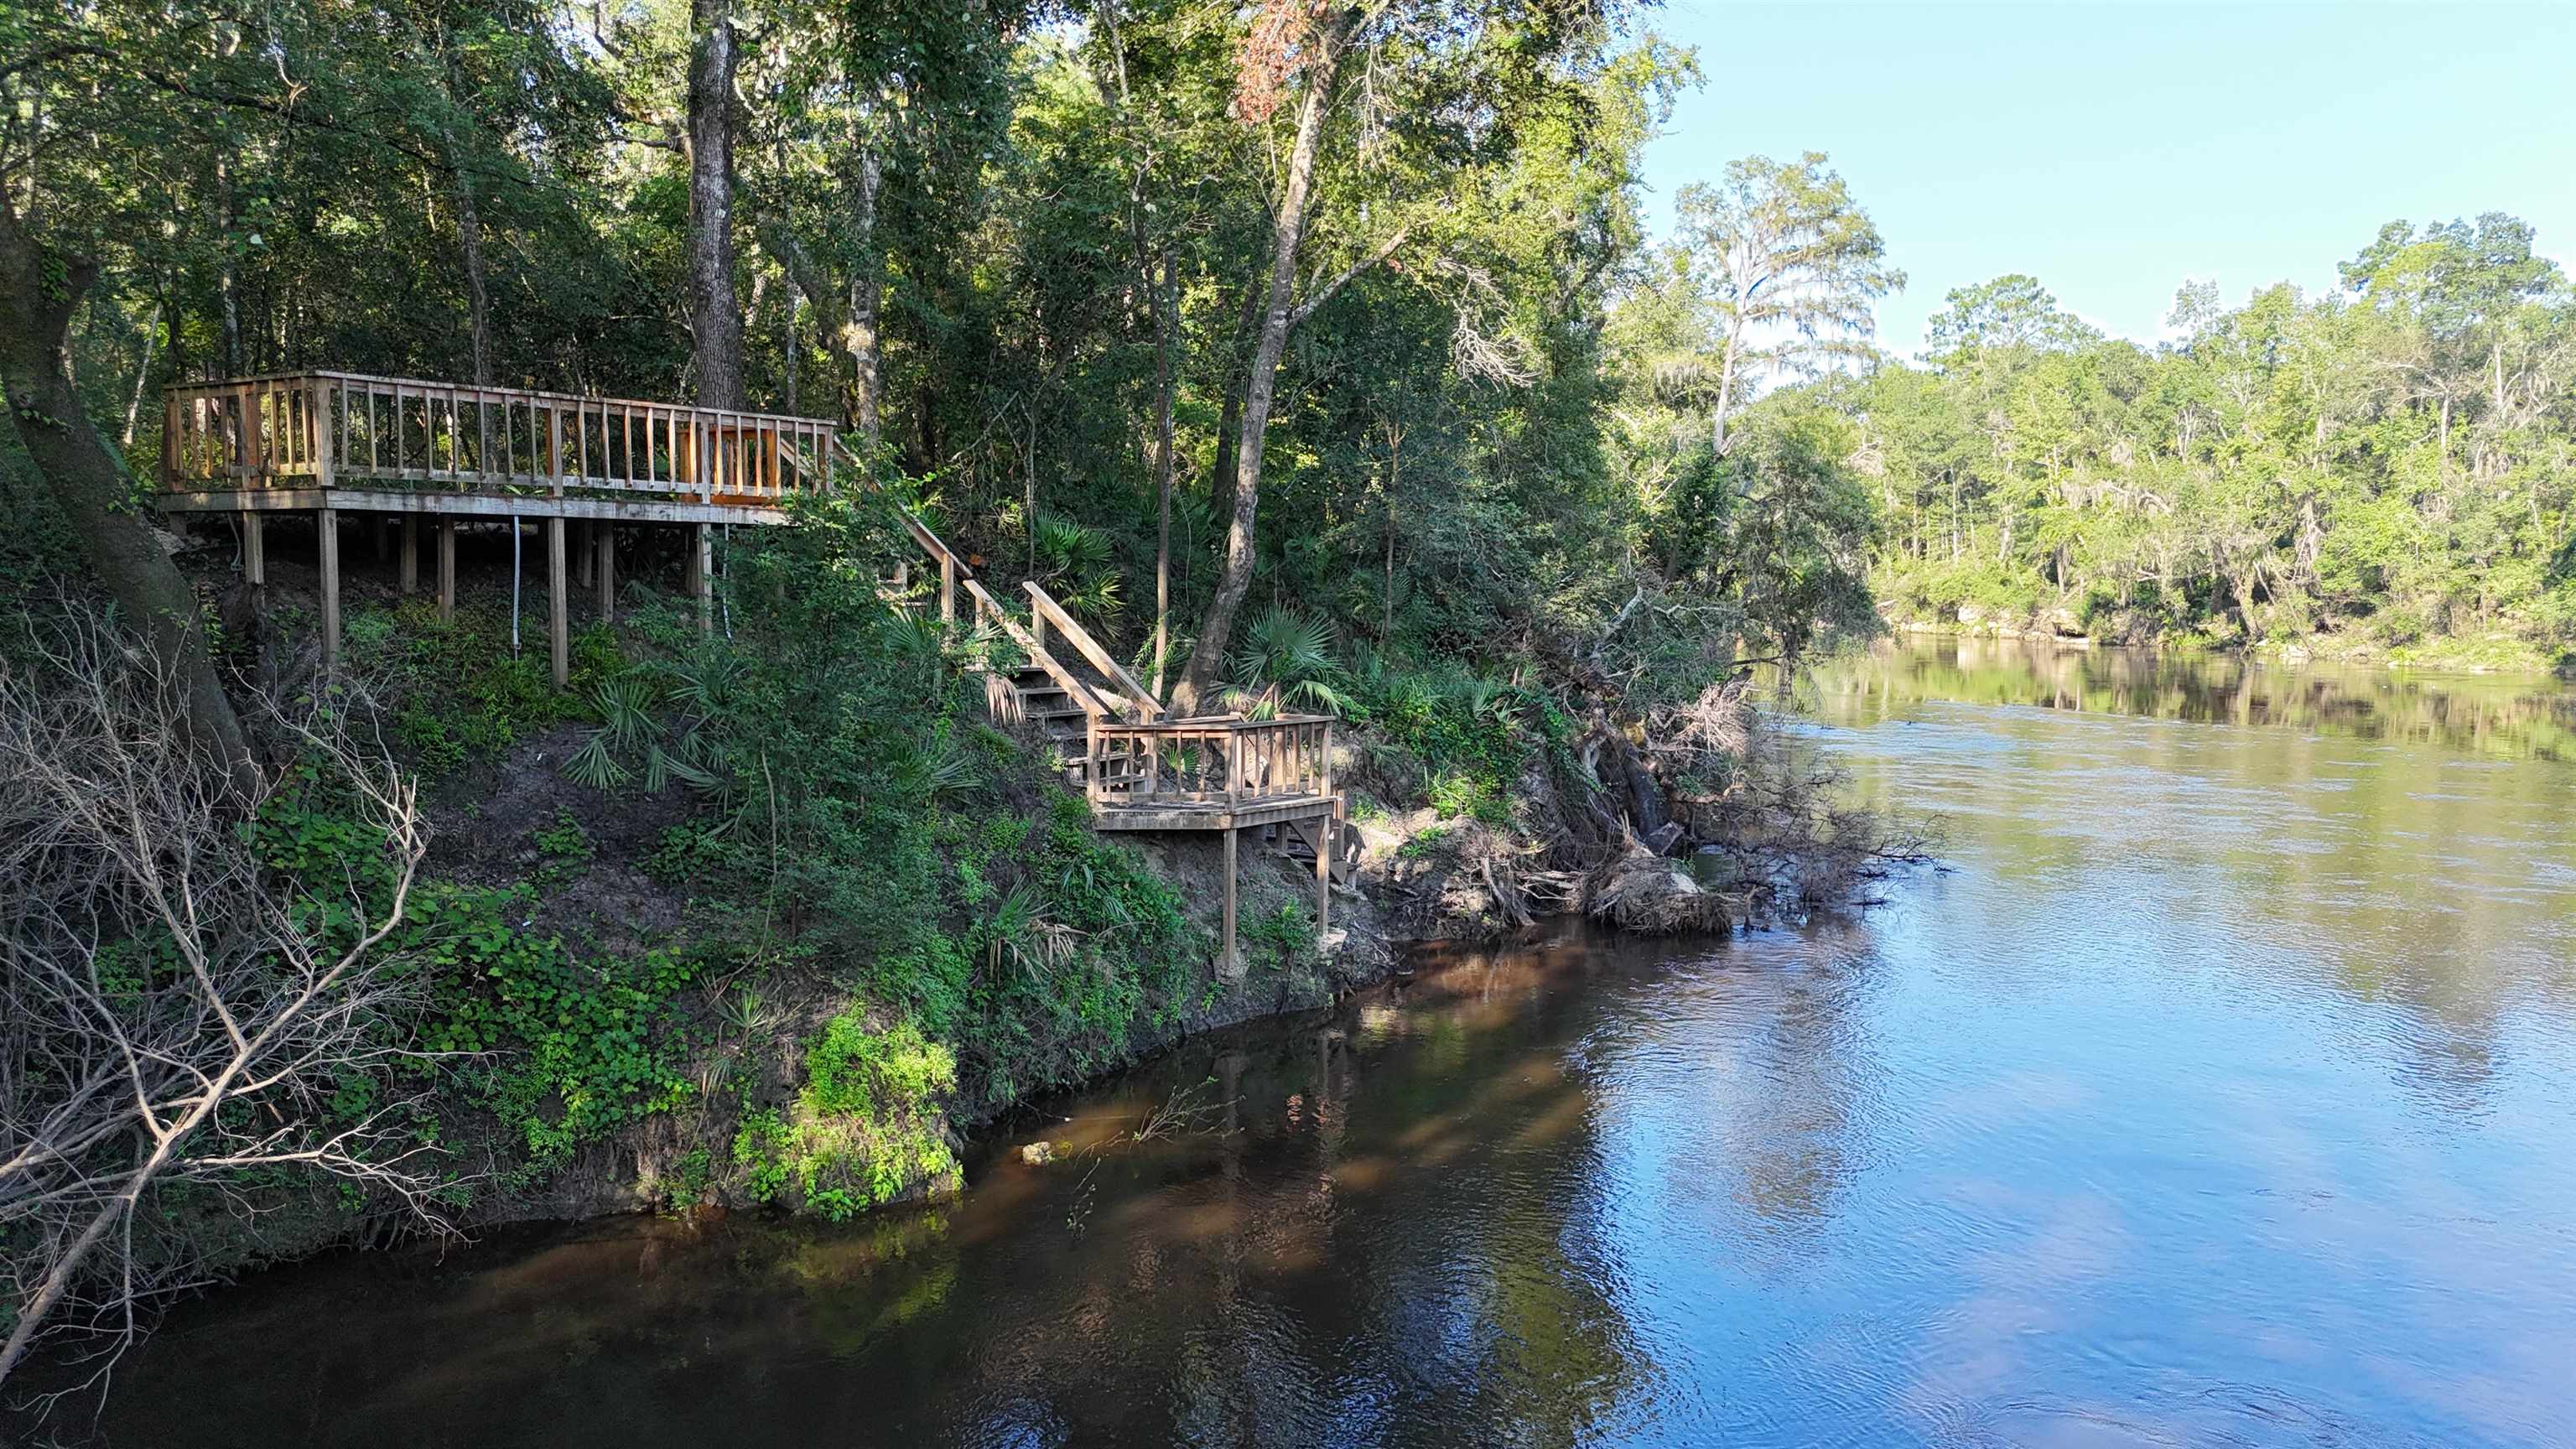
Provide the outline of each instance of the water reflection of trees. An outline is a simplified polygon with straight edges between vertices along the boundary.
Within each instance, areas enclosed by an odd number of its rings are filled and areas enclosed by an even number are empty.
[[[2403,674],[2355,665],[2278,665],[2227,655],[2168,654],[2128,649],[2066,649],[2042,643],[1933,636],[1909,641],[1868,656],[1837,661],[1819,672],[1813,691],[1822,714],[1840,723],[1866,723],[1925,700],[1946,700],[2278,728],[2434,744],[2506,758],[2576,760],[2576,692],[2553,680]]]
[[[1954,805],[1950,825],[2022,879],[2038,871],[2062,879],[2102,863],[2155,865],[2126,884],[2171,881],[2192,911],[2222,917],[2247,959],[2312,975],[2351,999],[2396,1008],[2377,1053],[2404,1091],[2450,1114],[2482,1111],[2497,1073],[2502,1020],[2536,996],[2564,1012],[2576,983],[2563,968],[2576,936],[2576,831],[2564,762],[2576,762],[2576,692],[2542,682],[2453,677],[2430,680],[2351,668],[2287,670],[2221,657],[2165,657],[2125,650],[2068,651],[2016,642],[1928,639],[1837,662],[1817,675],[1812,702],[1823,718],[1856,727],[1909,717],[1917,704],[1949,700],[2227,724],[2225,731],[2069,732],[1992,720],[1980,733],[2016,742],[2009,769],[1980,762],[1944,778],[1917,769],[1901,737],[1861,782],[1872,798],[1919,810]]]
[[[1254,1032],[1209,1064],[1237,1111],[1236,1130],[1130,1158],[1134,1190],[1101,1213],[1050,1274],[1009,1284],[1000,1312],[1017,1325],[1011,1379],[1058,1387],[1115,1375],[1116,1392],[1053,1396],[1080,1436],[1105,1442],[1570,1444],[1653,1372],[1618,1305],[1603,1294],[1598,1267],[1568,1257],[1565,1222],[1600,1166],[1584,1084],[1549,1048],[1551,1025],[1580,1001],[1545,988],[1547,966],[1528,957],[1501,957],[1422,977],[1400,1006],[1366,1006],[1288,1037]],[[1073,1303],[1113,1303],[1095,1338],[1074,1329]]]

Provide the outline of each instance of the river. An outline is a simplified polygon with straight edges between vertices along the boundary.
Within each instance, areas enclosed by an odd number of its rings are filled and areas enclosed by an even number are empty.
[[[1847,769],[1855,793],[1940,822],[1942,867],[1903,875],[1858,916],[1716,942],[1623,944],[1572,931],[1499,953],[1454,952],[1329,1014],[1238,1031],[1072,1099],[983,1148],[962,1199],[828,1230],[746,1216],[696,1225],[641,1218],[497,1237],[466,1251],[337,1255],[186,1304],[121,1370],[103,1422],[118,1445],[511,1446],[1238,1444],[2512,1445],[2576,1439],[2576,697],[2557,687],[1918,640],[1832,666],[1808,690],[1805,740]],[[1042,1135],[1067,1148],[1053,1165],[1024,1166],[1016,1147]]]

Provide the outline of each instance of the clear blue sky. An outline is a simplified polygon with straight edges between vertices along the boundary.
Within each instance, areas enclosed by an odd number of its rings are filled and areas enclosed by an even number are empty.
[[[2212,277],[2230,304],[2276,280],[2318,289],[2390,219],[2445,219],[2503,209],[2537,226],[2537,248],[2576,270],[2576,0],[2560,5],[2362,4],[2243,7],[2216,5],[1735,4],[1674,0],[1639,23],[1697,51],[1707,76],[1645,155],[1653,225],[1667,229],[1673,191],[1742,155],[1824,150],[1877,222],[1910,285],[1880,307],[1880,343],[1910,352],[1948,289],[2015,270],[2035,275],[2068,307],[2113,333],[2152,341],[2182,280]]]

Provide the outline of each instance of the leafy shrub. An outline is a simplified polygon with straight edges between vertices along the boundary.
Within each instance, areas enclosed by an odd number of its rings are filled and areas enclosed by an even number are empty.
[[[869,1114],[880,1100],[896,1110],[917,1110],[936,1094],[955,1088],[956,1062],[951,1050],[926,1040],[913,1022],[903,1021],[881,1033],[869,1033],[859,1010],[854,1008],[833,1018],[805,1051],[808,1081],[800,1102],[814,1113]]]
[[[451,620],[440,620],[430,605],[417,601],[390,611],[367,611],[369,626],[351,631],[352,655],[377,672],[391,699],[396,736],[416,754],[422,774],[433,779],[451,774],[475,758],[488,757],[556,724],[592,716],[588,694],[601,680],[626,667],[613,630],[592,624],[572,637],[570,690],[556,691],[542,648],[510,653],[507,617],[461,608]]]
[[[683,1105],[697,1090],[684,1070],[689,1041],[674,999],[699,975],[699,964],[665,948],[631,959],[580,960],[556,936],[539,936],[519,926],[535,896],[528,888],[488,889],[447,885],[415,893],[400,946],[429,975],[433,1013],[421,1036],[433,1051],[489,1055],[464,1073],[473,1093],[528,1149],[528,1177],[539,1177],[564,1162],[573,1149],[643,1117]]]
[[[807,1081],[789,1112],[767,1107],[745,1115],[734,1138],[733,1155],[751,1197],[772,1202],[792,1188],[803,1209],[836,1221],[893,1198],[917,1183],[953,1187],[960,1173],[934,1099],[955,1085],[955,1058],[906,1021],[878,1034],[867,1030],[861,1011],[855,1007],[835,1017],[806,1048]]]

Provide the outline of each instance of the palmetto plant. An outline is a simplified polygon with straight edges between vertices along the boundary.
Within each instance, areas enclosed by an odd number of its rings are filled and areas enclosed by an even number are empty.
[[[640,747],[661,731],[658,715],[663,698],[655,680],[641,670],[631,670],[598,683],[591,692],[590,705],[603,722],[588,733],[582,745],[564,762],[563,773],[578,783],[596,789],[611,789],[626,782],[633,774],[624,760],[632,758]]]
[[[1236,685],[1248,697],[1246,712],[1257,716],[1273,714],[1290,704],[1336,713],[1347,710],[1349,701],[1338,685],[1343,673],[1333,657],[1334,632],[1329,622],[1284,606],[1275,606],[1256,618],[1240,638],[1231,660]]]
[[[1040,517],[1033,539],[1036,580],[1072,613],[1101,622],[1115,617],[1124,607],[1124,598],[1116,571],[1113,541],[1105,531],[1056,517]]]
[[[720,715],[736,700],[743,670],[738,657],[710,648],[679,661],[636,666],[593,687],[590,703],[601,720],[562,766],[565,776],[592,789],[612,789],[634,779],[639,755],[645,789],[659,792],[675,779],[701,790],[719,790],[726,778],[703,724]]]
[[[936,798],[951,796],[980,782],[982,771],[972,751],[948,728],[942,727],[930,739],[903,757],[899,770]]]
[[[1006,958],[1026,971],[1041,974],[1054,970],[1079,952],[1084,936],[1080,930],[1051,918],[1041,895],[1024,884],[1015,886],[1001,898],[982,928],[988,967],[998,971]]]
[[[1521,707],[1508,691],[1505,681],[1463,673],[1457,677],[1450,690],[1452,696],[1474,718],[1516,728],[1521,723]]]

